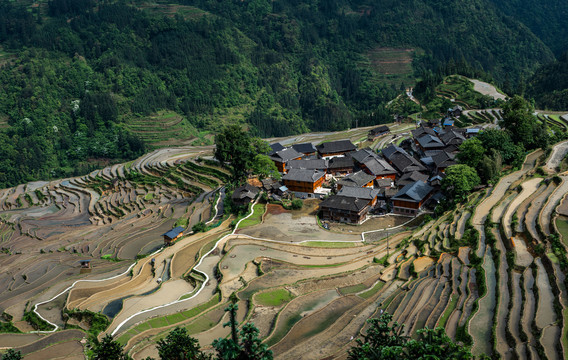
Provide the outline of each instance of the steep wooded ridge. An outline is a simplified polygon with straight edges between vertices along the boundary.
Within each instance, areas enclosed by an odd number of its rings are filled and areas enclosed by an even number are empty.
[[[563,110],[568,108],[568,52],[566,52],[556,61],[539,69],[530,80],[528,89],[527,89],[529,96],[534,97],[537,103],[540,107],[555,110]]]
[[[215,131],[221,124],[235,121],[248,124],[257,136],[278,136],[309,131],[327,131],[386,122],[392,117],[384,105],[426,72],[445,66],[458,72],[463,68],[486,72],[499,82],[509,80],[514,83],[554,59],[553,52],[523,24],[497,9],[489,0],[419,1],[266,1],[174,1],[170,2],[71,0],[32,1],[20,0],[0,4],[0,188],[33,180],[76,175],[93,169],[92,159],[132,159],[147,150],[141,140],[151,147],[182,143],[193,136],[206,143],[202,130]],[[534,13],[548,19],[557,8],[551,7]],[[564,39],[549,39],[562,31],[547,33],[547,43],[559,43]]]

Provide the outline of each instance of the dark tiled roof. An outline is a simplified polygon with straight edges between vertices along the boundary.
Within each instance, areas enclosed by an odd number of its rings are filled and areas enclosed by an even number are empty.
[[[416,171],[422,171],[426,170],[425,166],[423,165],[417,160],[406,153],[402,153],[396,154],[391,158],[392,165],[401,173]]]
[[[314,183],[315,182],[325,175],[325,172],[314,170],[295,169],[291,169],[291,170],[281,178],[284,180],[304,182]]]
[[[367,160],[372,159],[377,159],[381,158],[379,155],[369,148],[364,148],[366,149],[362,149],[350,153],[351,157],[357,162],[361,164],[365,163]]]
[[[325,171],[327,168],[327,160],[323,159],[313,159],[305,160],[293,160],[289,161],[287,167],[290,169],[299,169],[316,170],[320,170]]]
[[[383,159],[377,159],[373,158],[367,160],[364,164],[369,172],[375,176],[396,174],[396,170],[387,162]]]
[[[415,183],[416,181],[420,181],[424,182],[428,181],[428,175],[422,173],[417,171],[413,171],[413,172],[406,173],[401,176],[397,182],[397,185],[402,186],[406,186],[406,185]]]
[[[430,194],[433,189],[432,187],[424,182],[420,181],[416,181],[415,183],[404,186],[393,198],[393,200],[397,200],[413,202],[419,202],[423,200]]]
[[[465,137],[461,134],[455,131],[449,131],[444,134],[440,136],[441,140],[447,145],[451,143],[459,145],[460,144],[464,141],[465,141]]]
[[[343,157],[335,157],[329,160],[328,165],[328,169],[332,170],[335,169],[351,168],[355,165],[351,156],[345,156]]]
[[[453,155],[449,154],[443,151],[432,157],[435,166],[438,168],[442,167],[443,168],[456,164],[456,162]]]
[[[283,150],[284,148],[285,147],[278,142],[269,145],[271,149],[271,151],[267,154],[270,156],[271,156],[277,152]]]
[[[375,180],[379,188],[392,187],[393,185],[393,180],[388,178],[384,179],[379,179]]]
[[[235,189],[232,196],[232,199],[238,199],[240,200],[245,198],[254,199],[254,198],[260,191],[259,189],[249,184],[246,184],[242,186]]]
[[[185,230],[183,227],[179,226],[178,226],[167,232],[162,235],[170,239],[173,239]]]
[[[317,149],[320,154],[329,154],[347,152],[353,151],[358,148],[349,140],[340,140],[338,141],[327,142],[316,146]]]
[[[413,136],[413,137],[417,139],[425,135],[429,135],[436,136],[436,134],[434,130],[431,128],[422,126],[412,131],[411,132]]]
[[[375,179],[375,176],[371,175],[370,175],[362,171],[357,172],[349,175],[344,178],[337,183],[343,186],[347,186],[362,187]]]
[[[368,201],[361,199],[356,198],[337,195],[333,195],[335,196],[331,196],[318,205],[321,207],[325,207],[334,209],[352,211],[357,213],[364,209],[368,206]]]
[[[394,155],[399,153],[406,154],[408,153],[403,149],[393,144],[391,144],[391,145],[385,148],[381,151],[384,157],[392,161],[391,159]]]
[[[292,148],[298,152],[300,153],[307,154],[316,152],[316,149],[312,143],[303,143],[299,144],[296,144],[292,145]]]
[[[439,148],[444,146],[444,144],[437,136],[433,135],[426,134],[417,139],[419,140],[418,141],[421,146],[426,149],[429,148]]]
[[[285,149],[277,152],[271,156],[272,159],[281,162],[287,162],[293,159],[297,159],[302,157],[304,155],[291,148],[287,148]]]
[[[379,189],[375,189],[366,187],[363,188],[359,187],[351,187],[343,186],[337,195],[362,199],[371,200],[375,199],[378,195],[380,191]]]
[[[390,131],[389,127],[385,125],[381,126],[380,126],[369,131],[369,134],[372,135],[380,134],[385,133]]]

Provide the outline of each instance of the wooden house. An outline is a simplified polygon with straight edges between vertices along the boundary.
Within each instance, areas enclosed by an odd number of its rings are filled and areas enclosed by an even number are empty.
[[[416,216],[422,206],[428,199],[434,189],[426,183],[422,181],[417,181],[413,184],[409,184],[405,186],[392,198],[393,206],[393,213],[398,214]]]
[[[247,183],[246,184],[235,189],[232,194],[231,199],[235,204],[241,205],[245,205],[253,201],[259,193],[260,189]]]
[[[182,227],[178,226],[167,232],[162,235],[164,239],[164,244],[166,245],[170,245],[178,239],[183,236],[183,232],[186,230]]]
[[[338,195],[334,195],[325,200],[319,205],[321,218],[328,221],[333,221],[356,224],[361,223],[366,217],[370,207],[367,200],[357,198]]]
[[[376,128],[370,130],[368,134],[368,140],[371,141],[375,140],[377,137],[381,136],[390,132],[389,126],[383,125]]]
[[[353,173],[354,169],[354,162],[351,156],[347,155],[342,157],[334,157],[328,160],[328,164],[327,171],[329,174],[336,175],[347,175]]]
[[[368,174],[363,171],[359,171],[349,175],[339,181],[337,184],[338,191],[344,186],[349,187],[373,187],[375,176]]]
[[[333,141],[320,144],[316,146],[319,156],[323,158],[328,157],[345,155],[346,154],[356,150],[358,148],[349,140],[340,140],[336,141]]]
[[[289,190],[289,191],[305,193],[314,193],[317,189],[321,187],[325,178],[325,172],[314,170],[292,169],[282,177],[284,184]]]
[[[368,201],[368,205],[372,207],[377,203],[378,196],[380,192],[380,189],[377,189],[365,187],[361,188],[353,187],[342,187],[340,191],[336,194],[340,196],[350,197],[354,198],[361,199]]]
[[[303,154],[299,153],[292,148],[287,148],[276,152],[270,157],[275,164],[279,172],[284,173],[288,172],[286,166],[289,161],[294,160],[300,160],[303,156]]]
[[[296,144],[292,145],[292,148],[299,153],[301,153],[306,156],[316,155],[317,150],[312,143],[299,143],[301,144]]]

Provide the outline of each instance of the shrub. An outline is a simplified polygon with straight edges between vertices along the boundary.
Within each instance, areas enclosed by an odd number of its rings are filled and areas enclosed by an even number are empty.
[[[303,201],[300,199],[294,199],[291,204],[291,208],[294,210],[298,210],[302,208],[303,206]]]
[[[207,227],[205,223],[201,221],[192,226],[192,231],[195,233],[201,232],[205,232],[207,229]]]

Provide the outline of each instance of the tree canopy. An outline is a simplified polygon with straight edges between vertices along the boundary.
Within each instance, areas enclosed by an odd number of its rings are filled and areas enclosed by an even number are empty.
[[[239,182],[245,179],[250,172],[258,174],[262,177],[265,177],[273,175],[277,177],[279,176],[278,170],[269,157],[263,154],[270,152],[270,148],[266,142],[259,138],[253,137],[239,125],[234,124],[225,127],[215,136],[215,157],[222,165],[231,167],[234,182]]]
[[[451,165],[446,169],[445,174],[446,175],[442,181],[442,188],[448,196],[458,202],[463,201],[472,190],[475,187],[479,185],[481,181],[475,169],[465,164]]]
[[[409,337],[401,335],[403,328],[398,322],[392,322],[392,315],[384,312],[377,318],[372,318],[367,321],[370,326],[363,338],[356,340],[356,345],[349,350],[349,360],[390,360],[411,359],[424,360],[428,359],[447,360],[464,360],[473,358],[469,349],[466,347],[455,344],[445,333],[444,328],[429,329],[427,328],[418,330],[419,339],[410,339]]]
[[[200,349],[199,342],[194,338],[189,336],[185,328],[176,327],[175,329],[169,332],[166,338],[158,341],[157,346],[160,359],[165,360],[206,360],[212,358],[204,354]]]
[[[94,348],[94,360],[131,360],[130,356],[124,353],[122,347],[118,342],[114,341],[111,335],[107,334],[103,338],[100,342],[96,342]]]

